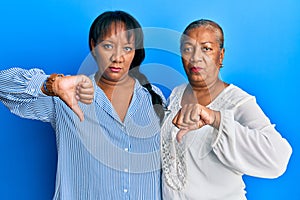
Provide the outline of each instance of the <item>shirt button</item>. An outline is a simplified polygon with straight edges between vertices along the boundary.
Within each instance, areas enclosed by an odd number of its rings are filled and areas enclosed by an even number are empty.
[[[126,189],[123,190],[125,194],[126,193],[129,191]]]
[[[127,148],[124,149],[127,153],[129,149]]]
[[[125,167],[124,172],[128,172],[128,169],[126,168]]]

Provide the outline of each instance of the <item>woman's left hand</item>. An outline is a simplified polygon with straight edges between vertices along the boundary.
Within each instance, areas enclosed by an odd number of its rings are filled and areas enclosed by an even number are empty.
[[[186,104],[180,109],[172,121],[175,126],[180,129],[176,137],[177,141],[180,142],[183,136],[189,131],[198,129],[206,125],[210,125],[218,129],[220,124],[220,112],[212,110],[206,107],[199,104]]]

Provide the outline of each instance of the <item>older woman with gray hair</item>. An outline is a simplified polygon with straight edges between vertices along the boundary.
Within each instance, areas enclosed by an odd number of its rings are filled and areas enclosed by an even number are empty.
[[[212,199],[227,200],[239,200],[246,199],[245,185],[242,178],[244,174],[257,177],[268,178],[277,178],[285,172],[292,150],[288,142],[281,136],[256,102],[254,97],[235,85],[226,83],[220,79],[219,74],[220,70],[223,66],[223,61],[225,50],[223,45],[224,41],[223,29],[216,23],[210,20],[197,20],[187,26],[181,37],[181,53],[183,66],[188,77],[189,83],[178,86],[172,92],[169,98],[168,111],[162,127],[162,155],[163,177],[163,199],[181,200],[185,199],[194,200],[208,200]]]

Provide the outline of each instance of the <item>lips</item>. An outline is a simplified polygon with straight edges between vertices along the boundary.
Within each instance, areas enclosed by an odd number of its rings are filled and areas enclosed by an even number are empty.
[[[116,73],[121,71],[121,68],[119,67],[109,67],[110,71],[115,72]]]
[[[194,66],[190,68],[190,71],[194,73],[199,73],[204,69],[202,67]]]

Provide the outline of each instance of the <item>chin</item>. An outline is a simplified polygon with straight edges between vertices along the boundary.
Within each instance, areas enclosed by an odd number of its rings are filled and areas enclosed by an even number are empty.
[[[196,81],[196,82],[200,81],[204,81],[205,79],[205,77],[204,77],[199,74],[193,74],[191,75],[192,74],[188,75],[188,79],[191,81]]]

